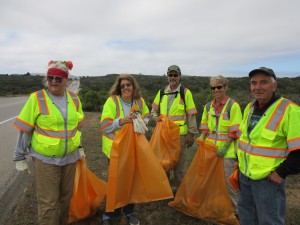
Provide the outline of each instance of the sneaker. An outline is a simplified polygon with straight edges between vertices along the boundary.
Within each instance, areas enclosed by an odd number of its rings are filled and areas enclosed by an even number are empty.
[[[102,221],[102,225],[111,225],[111,223],[109,219],[105,219],[107,220]]]
[[[128,216],[126,216],[128,221],[130,225],[140,225],[140,223],[138,219],[132,215]]]

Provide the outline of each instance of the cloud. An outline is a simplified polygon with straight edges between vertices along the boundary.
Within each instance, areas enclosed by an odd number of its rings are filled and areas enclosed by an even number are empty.
[[[83,2],[70,0],[45,2],[36,0],[19,1],[15,0],[1,2],[0,15],[0,74],[7,73],[45,72],[49,60],[72,60],[74,64],[72,73],[79,76],[94,76],[105,75],[109,73],[123,73],[164,74],[168,66],[172,64],[180,65],[184,74],[206,76],[221,74],[228,76],[244,76],[251,70],[259,66],[268,66],[279,72],[283,76],[300,76],[299,60],[300,56],[300,29],[297,23],[300,18],[298,11],[300,4],[297,0],[282,1],[278,0],[270,0],[260,1],[256,0],[232,1],[213,0],[209,1],[199,0],[162,0],[127,0],[101,1],[87,0]]]

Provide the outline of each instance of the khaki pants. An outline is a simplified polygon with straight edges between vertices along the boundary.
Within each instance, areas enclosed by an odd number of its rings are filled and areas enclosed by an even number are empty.
[[[229,181],[229,178],[233,171],[234,171],[233,164],[238,160],[234,158],[224,158],[224,165],[225,175],[226,183],[229,193],[231,200],[235,213],[237,213],[237,207],[238,195],[238,191],[234,190],[231,185]]]
[[[70,201],[72,194],[73,190],[75,173],[76,169],[76,163],[68,164],[64,166],[58,166],[44,163],[40,160],[34,158],[34,163],[36,174],[37,206],[38,204],[38,217],[39,225],[68,225],[69,207]]]

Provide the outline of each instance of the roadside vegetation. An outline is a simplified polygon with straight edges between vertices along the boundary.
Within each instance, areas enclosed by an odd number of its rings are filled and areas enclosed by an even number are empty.
[[[83,110],[87,112],[101,112],[103,104],[104,104],[108,96],[108,92],[115,80],[118,74],[109,74],[105,76],[84,76],[74,79],[80,79],[80,90],[79,95],[83,105]],[[30,72],[23,75],[0,75],[0,84],[1,82],[0,96],[10,96],[30,93],[43,88],[42,81],[45,76],[39,75],[30,75]],[[182,75],[182,84],[191,90],[198,111],[198,115],[201,115],[205,104],[212,99],[209,83],[209,77]],[[166,75],[149,75],[133,74],[133,75],[141,86],[142,94],[150,110],[153,101],[158,91],[162,87],[167,84],[167,79]],[[229,88],[228,95],[239,103],[243,109],[252,99],[250,91],[249,77],[229,77]],[[300,86],[300,75],[299,77],[289,78],[278,78],[278,86],[277,93],[299,104],[300,98],[299,94]]]

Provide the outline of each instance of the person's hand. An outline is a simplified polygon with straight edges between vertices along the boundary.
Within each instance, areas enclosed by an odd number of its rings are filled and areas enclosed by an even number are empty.
[[[160,119],[162,118],[157,117],[154,117],[153,119],[155,123],[163,121]]]
[[[202,141],[205,141],[206,137],[206,134],[204,133],[202,133],[198,139]]]
[[[132,117],[132,115],[128,116],[125,116],[127,117],[121,118],[119,120],[119,125],[122,126],[125,124],[132,123],[133,122]]]
[[[188,148],[192,146],[194,142],[194,134],[190,133],[188,133],[186,139],[186,143]]]
[[[28,166],[28,164],[25,158],[24,160],[16,161],[16,169],[19,171],[27,171],[30,175],[31,173],[31,172]]]
[[[227,142],[217,151],[217,156],[220,157],[224,157],[227,152],[228,149],[230,144],[231,143]]]
[[[81,159],[83,157],[86,157],[84,150],[84,148],[80,147],[78,148]]]
[[[275,171],[273,171],[273,172],[269,174],[268,179],[270,181],[274,183],[279,185],[283,183],[284,179],[285,178],[280,177],[278,173]]]

